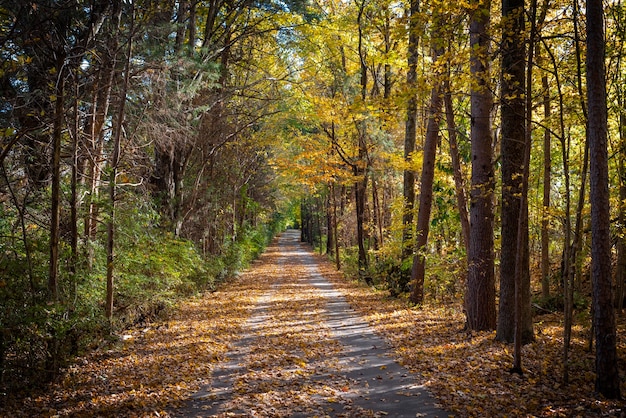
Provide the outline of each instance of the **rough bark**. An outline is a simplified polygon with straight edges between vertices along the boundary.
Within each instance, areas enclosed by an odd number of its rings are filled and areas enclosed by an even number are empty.
[[[602,0],[587,0],[587,68],[586,72],[588,113],[588,139],[590,150],[590,186],[592,242],[592,266],[591,270],[593,293],[593,318],[596,340],[596,377],[595,390],[609,399],[620,398],[620,382],[617,363],[615,316],[612,301],[610,222],[607,132],[607,107],[605,69],[605,51],[603,5]]]
[[[49,266],[48,289],[50,299],[54,301],[58,300],[59,295],[58,291],[60,228],[60,197],[61,175],[61,159],[62,131],[64,120],[64,86],[65,84],[64,57],[60,57],[57,67],[58,78],[56,84],[56,96],[52,143],[53,147],[52,154],[51,215],[50,236],[50,249]]]
[[[115,241],[116,191],[117,186],[116,182],[121,151],[121,139],[125,112],[126,98],[130,77],[130,63],[131,59],[133,27],[134,19],[131,18],[130,30],[127,42],[127,48],[124,69],[124,76],[119,96],[119,101],[118,105],[112,133],[113,139],[113,146],[110,164],[109,187],[109,218],[107,224],[107,260],[106,293],[105,310],[106,318],[110,321],[112,320],[113,308],[115,253]],[[117,14],[115,27],[119,30],[120,24],[120,14]],[[131,3],[131,16],[133,8]]]
[[[407,163],[411,162],[412,155],[415,150],[417,117],[417,98],[414,90],[417,82],[417,72],[418,48],[419,38],[417,32],[417,15],[419,11],[419,0],[411,0],[410,9],[408,56],[407,87],[408,91],[407,111],[406,116],[404,146],[404,158]],[[415,173],[413,169],[408,168],[403,171],[403,192],[404,204],[402,221],[403,225],[402,250],[401,261],[408,260],[413,251],[413,224],[415,197]]]
[[[541,246],[542,296],[543,300],[547,300],[550,296],[550,261],[549,254],[550,232],[549,214],[550,202],[551,180],[551,133],[549,129],[545,129],[544,133],[543,154],[543,194],[542,207],[541,230]],[[542,76],[542,85],[544,92],[544,98],[543,102],[544,110],[544,118],[547,122],[551,115],[551,107],[549,88],[547,75]]]
[[[450,151],[450,155],[453,168],[453,174],[455,185],[455,192],[461,227],[461,232],[465,251],[467,255],[469,251],[469,234],[470,229],[464,178],[461,166],[461,161],[458,148],[457,131],[454,114],[452,99],[452,94],[450,90],[449,77],[449,72],[444,82],[444,103]]]
[[[620,199],[619,212],[619,222],[621,226],[626,225],[626,168],[624,164],[626,149],[626,112],[623,110],[620,113],[620,158],[618,158],[618,170],[620,179],[619,186],[619,195]],[[626,237],[619,235],[617,245],[617,263],[615,275],[615,307],[620,313],[623,309],[624,305],[626,274]],[[620,98],[621,103],[620,108],[623,109],[623,102]]]
[[[477,6],[470,17],[470,63],[473,80],[470,99],[471,107],[472,178],[472,185],[470,199],[470,244],[468,258],[468,276],[465,308],[468,328],[472,330],[493,330],[496,325],[493,224],[494,216],[493,203],[494,185],[493,155],[490,117],[493,103],[492,93],[489,87],[489,35],[487,30],[490,20],[490,0],[472,2]]]
[[[524,30],[525,26],[524,11],[524,0],[502,0],[503,26],[502,44],[501,109],[501,165],[502,185],[500,283],[500,290],[498,320],[496,339],[500,341],[513,342],[515,333],[516,286],[519,286],[520,305],[522,312],[522,338],[524,343],[530,342],[533,338],[531,309],[530,308],[530,280],[528,256],[528,228],[521,228],[522,237],[518,240],[519,222],[527,225],[528,211],[523,201],[523,170],[525,162],[526,124],[526,111],[525,100],[526,86]],[[521,275],[519,283],[516,283],[516,263],[518,250],[521,254]]]
[[[420,179],[420,190],[415,242],[416,253],[414,253],[411,274],[411,280],[413,287],[410,298],[411,302],[417,304],[422,303],[424,298],[425,265],[426,261],[425,251],[428,241],[433,193],[433,185],[437,144],[439,139],[439,127],[443,100],[442,85],[439,74],[435,74],[434,86],[431,92],[426,135],[423,148],[422,169]],[[433,66],[437,67],[439,59],[443,53],[443,49],[440,45],[441,41],[439,33],[433,33],[433,40]],[[436,22],[434,27],[439,28],[440,22]]]

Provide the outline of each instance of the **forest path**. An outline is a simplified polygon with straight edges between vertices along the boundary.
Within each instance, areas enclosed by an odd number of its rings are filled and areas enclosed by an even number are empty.
[[[173,416],[196,417],[216,416],[303,417],[323,416],[338,417],[376,417],[380,416],[407,417],[443,417],[449,414],[435,407],[435,401],[412,374],[393,360],[386,343],[349,305],[341,293],[319,272],[316,259],[305,246],[299,243],[299,231],[289,230],[282,234],[264,262],[256,265],[247,273],[261,276],[269,285],[258,298],[240,339],[214,371],[209,384],[196,393],[184,407],[172,412]]]

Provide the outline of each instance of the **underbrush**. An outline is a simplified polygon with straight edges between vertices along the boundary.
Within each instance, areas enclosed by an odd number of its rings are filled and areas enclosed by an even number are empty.
[[[418,307],[411,307],[403,300],[389,296],[387,292],[373,289],[355,280],[349,280],[329,262],[321,259],[320,270],[344,295],[352,307],[360,313],[390,344],[398,361],[421,378],[425,387],[435,395],[438,404],[457,417],[623,417],[626,406],[622,400],[605,399],[594,391],[594,351],[590,350],[591,318],[588,305],[582,296],[576,296],[569,360],[569,383],[563,380],[563,312],[547,312],[534,318],[535,341],[522,347],[522,360],[523,376],[510,372],[513,361],[513,345],[495,340],[495,331],[468,332],[464,327],[465,317],[460,300],[442,302],[430,299]],[[618,368],[623,371],[626,366],[623,354],[626,350],[626,339],[617,338]],[[617,335],[623,335],[626,330],[626,315],[616,315]],[[626,379],[621,379],[621,392],[626,394]],[[558,296],[552,300],[558,305]]]
[[[194,243],[173,236],[146,222],[139,222],[132,234],[125,228],[125,235],[120,237],[116,249],[114,281],[114,310],[112,320],[108,321],[104,314],[106,286],[106,255],[101,240],[90,243],[93,256],[90,268],[84,257],[78,271],[73,275],[63,266],[59,283],[59,302],[51,302],[47,296],[47,244],[45,234],[32,236],[34,245],[29,249],[30,265],[23,252],[0,261],[0,335],[0,407],[8,397],[20,397],[37,388],[43,387],[52,380],[79,355],[94,348],[116,342],[125,329],[168,316],[176,304],[182,299],[216,287],[219,282],[235,275],[261,253],[275,232],[274,227],[264,226],[239,233],[238,239],[229,241],[224,247],[221,254],[203,256]]]
[[[368,269],[360,272],[358,268],[358,253],[356,247],[344,249],[341,254],[342,270],[347,277],[358,279],[380,290],[387,290],[391,296],[402,298],[412,291],[411,280],[412,259],[402,261],[397,254],[385,249],[377,251],[370,251]],[[441,301],[441,302],[456,300],[462,296],[465,284],[466,268],[464,262],[464,255],[459,248],[446,251],[442,251],[435,256],[430,256],[427,260],[427,267],[424,282],[425,299]]]

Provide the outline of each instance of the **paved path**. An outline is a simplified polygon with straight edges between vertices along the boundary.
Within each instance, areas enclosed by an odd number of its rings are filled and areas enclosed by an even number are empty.
[[[246,332],[228,356],[228,360],[213,373],[211,385],[204,388],[189,401],[186,407],[175,412],[175,416],[196,417],[270,416],[275,417],[446,417],[450,415],[436,407],[435,401],[417,379],[390,357],[388,345],[349,305],[341,293],[333,288],[332,284],[319,273],[315,260],[306,247],[299,243],[299,232],[291,230],[282,234],[279,240],[280,257],[274,258],[275,266],[271,270],[276,276],[267,292],[260,297],[246,326]]]

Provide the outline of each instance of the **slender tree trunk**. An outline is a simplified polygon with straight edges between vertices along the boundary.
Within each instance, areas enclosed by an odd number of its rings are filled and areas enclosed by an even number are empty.
[[[71,185],[70,204],[70,249],[69,272],[71,276],[72,303],[76,303],[77,291],[77,282],[78,246],[78,169],[79,159],[78,160],[79,151],[79,78],[76,70],[74,73],[74,110],[73,121],[71,129],[72,145]]]
[[[617,361],[615,316],[613,306],[611,271],[610,217],[607,132],[607,107],[605,69],[605,49],[603,4],[601,0],[587,0],[587,69],[586,73],[589,123],[588,128],[588,139],[590,150],[590,177],[592,241],[592,266],[591,270],[593,293],[593,319],[596,337],[596,377],[595,390],[607,398],[616,399],[620,397],[620,381]]]
[[[336,193],[336,189],[334,183],[331,187],[331,191],[333,200],[333,233],[335,238],[334,242],[335,246],[335,262],[337,270],[341,270],[341,264],[339,248],[338,223],[337,204]]]
[[[365,246],[366,235],[365,230],[365,219],[367,207],[367,193],[368,171],[369,165],[367,151],[367,125],[359,120],[356,124],[358,138],[358,162],[353,165],[353,170],[356,181],[355,186],[355,192],[357,227],[358,255],[359,275],[366,274],[368,267],[367,253]],[[360,65],[360,76],[361,100],[365,103],[367,96],[367,88],[368,80],[367,73],[366,52],[363,43],[363,17],[367,0],[362,0],[359,6],[359,12],[357,20],[358,28],[358,50]]]
[[[188,50],[188,55],[192,57],[195,53],[196,41],[196,10],[197,2],[196,0],[192,0],[189,6],[189,11],[188,34],[189,38],[188,41],[189,45]]]
[[[176,53],[180,54],[184,44],[186,28],[184,22],[188,15],[189,8],[189,4],[188,0],[180,0],[178,3],[178,8],[176,14],[176,30],[175,47]]]
[[[124,73],[124,77],[119,97],[119,103],[112,132],[113,138],[113,147],[112,151],[109,181],[109,219],[107,223],[107,277],[105,311],[106,317],[110,322],[112,320],[114,300],[113,301],[114,287],[115,242],[116,191],[117,184],[116,182],[121,150],[121,137],[125,111],[126,98],[130,77],[130,66],[132,47],[133,26],[134,20],[134,7],[131,3],[131,22],[127,44],[127,53],[125,58]],[[119,23],[120,15],[118,14],[116,18],[116,26],[119,32]]]
[[[462,238],[466,255],[469,251],[469,237],[470,233],[469,218],[467,208],[467,201],[465,189],[465,183],[461,165],[461,161],[459,153],[457,135],[457,129],[454,117],[454,113],[452,99],[452,94],[450,90],[449,75],[449,70],[444,83],[444,103],[447,129],[448,133],[451,160],[453,168],[453,175],[455,183],[455,191],[460,220]]]
[[[365,246],[365,225],[364,218],[366,207],[367,175],[355,165],[354,171],[354,175],[357,180],[354,185],[355,191],[355,204],[357,224],[358,263],[359,275],[364,275],[366,272],[368,267],[367,254]]]
[[[97,80],[94,82],[93,93],[92,113],[89,125],[89,149],[88,166],[89,192],[86,203],[87,209],[84,221],[84,231],[87,268],[91,269],[93,265],[94,251],[91,242],[95,237],[97,231],[99,207],[97,202],[102,172],[104,139],[103,127],[109,112],[110,100],[114,77],[116,72],[114,55],[117,49],[117,39],[109,35],[108,52]],[[114,11],[113,16],[118,12]]]
[[[570,253],[571,262],[570,264],[571,268],[569,272],[572,276],[571,280],[574,285],[574,288],[580,290],[581,286],[582,268],[579,252],[581,246],[583,230],[583,212],[585,205],[587,178],[589,164],[589,151],[588,136],[586,134],[583,151],[583,166],[581,172],[581,178],[578,201],[575,216],[575,228]],[[573,5],[573,12],[574,42],[576,54],[577,70],[577,85],[580,101],[580,106],[585,122],[588,118],[587,111],[587,105],[585,102],[585,94],[583,88],[583,70],[581,44],[579,25],[579,17],[580,13],[578,0],[574,0]],[[571,303],[573,305],[573,290]],[[586,130],[588,130],[588,125],[586,122]]]
[[[378,195],[378,188],[376,180],[373,173],[371,177],[372,201],[372,222],[374,231],[373,232],[373,249],[378,250],[383,244],[382,224],[381,219],[381,214]]]
[[[49,296],[52,301],[58,300],[59,296],[58,289],[60,230],[60,208],[61,160],[62,130],[65,114],[64,115],[65,74],[65,58],[62,56],[57,64],[57,72],[58,76],[55,94],[56,94],[55,113],[53,131],[52,174],[51,209],[50,244],[49,274],[48,281],[48,288]]]
[[[620,95],[620,113],[619,117],[620,125],[619,140],[620,148],[618,162],[618,171],[620,180],[619,185],[619,194],[620,198],[619,211],[619,219],[620,225],[626,225],[626,169],[624,165],[624,160],[626,156],[626,113],[624,110],[624,100]],[[619,235],[617,245],[617,263],[615,277],[615,287],[616,291],[615,300],[615,306],[619,313],[624,307],[626,272],[626,237]]]
[[[439,129],[443,97],[441,75],[439,71],[435,71],[434,78],[429,107],[426,137],[424,142],[420,186],[419,203],[415,242],[416,252],[413,258],[411,274],[411,280],[413,287],[410,298],[412,303],[419,304],[423,302],[424,296],[425,265],[426,259],[425,253],[428,240],[432,204],[434,175],[437,144],[439,139]],[[440,17],[435,17],[434,28],[432,39],[433,47],[433,67],[437,68],[440,63],[438,62],[443,53],[441,45],[442,40],[439,32],[441,21]]]
[[[408,58],[407,86],[409,97],[407,103],[407,110],[405,127],[404,150],[404,160],[409,163],[415,150],[417,117],[417,98],[415,89],[417,85],[417,65],[419,53],[418,48],[419,39],[418,34],[418,16],[420,4],[418,0],[411,0],[410,7]],[[415,172],[410,168],[406,168],[403,173],[403,192],[404,204],[402,221],[403,223],[402,252],[401,257],[402,262],[409,260],[413,252],[414,247],[413,236],[413,225],[415,194]]]
[[[566,385],[569,381],[569,349],[571,338],[572,314],[572,303],[573,299],[572,294],[573,284],[571,280],[570,270],[572,269],[570,253],[571,247],[571,186],[569,167],[569,137],[566,137],[566,132],[564,116],[564,97],[561,85],[558,61],[548,45],[544,44],[546,51],[550,57],[558,95],[559,117],[559,139],[563,163],[564,191],[565,208],[563,216],[564,220],[563,224],[564,238],[562,259],[561,278],[563,286],[564,315],[563,336],[563,355],[562,359],[563,369],[563,381]]]
[[[328,193],[325,199],[326,228],[327,232],[326,241],[326,254],[330,256],[334,254],[335,247],[334,246],[334,240],[335,240],[333,228],[333,214],[331,204],[331,198],[332,184],[328,184]]]
[[[494,183],[493,155],[491,129],[491,112],[493,100],[489,84],[490,40],[488,30],[490,19],[490,0],[475,0],[471,3],[477,7],[470,16],[470,63],[473,80],[470,94],[471,109],[472,185],[470,199],[470,244],[468,256],[468,275],[465,307],[468,328],[472,330],[495,330],[496,322],[494,262],[494,242],[493,231],[494,211],[493,207]]]
[[[551,187],[551,134],[550,130],[546,128],[544,132],[544,140],[543,149],[544,153],[543,164],[543,196],[542,207],[541,230],[541,245],[542,295],[542,300],[548,300],[550,296],[550,259],[549,255],[550,231],[549,215]],[[543,75],[542,80],[542,85],[544,93],[544,98],[543,102],[544,110],[544,118],[546,125],[551,115],[551,108],[550,93],[547,75]]]

